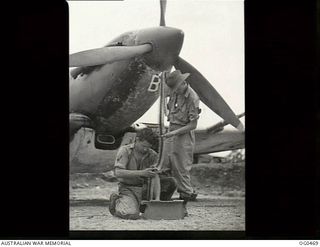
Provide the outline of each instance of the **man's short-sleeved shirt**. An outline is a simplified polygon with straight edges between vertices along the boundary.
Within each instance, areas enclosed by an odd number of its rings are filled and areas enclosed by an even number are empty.
[[[185,126],[186,125],[190,122],[199,118],[199,111],[200,113],[199,104],[199,97],[195,91],[189,86],[188,85],[186,92],[182,95],[175,92],[171,93],[170,95],[170,99],[167,106],[169,111],[168,120],[171,124],[176,124]]]
[[[148,152],[144,155],[138,160],[133,153],[134,145],[135,144],[129,144],[120,147],[116,157],[115,165],[114,168],[116,168],[128,170],[143,170],[147,168],[156,163],[157,159],[158,156],[156,152],[151,149],[148,149]],[[119,182],[121,182],[128,185],[142,185],[143,181],[143,178],[118,178]]]

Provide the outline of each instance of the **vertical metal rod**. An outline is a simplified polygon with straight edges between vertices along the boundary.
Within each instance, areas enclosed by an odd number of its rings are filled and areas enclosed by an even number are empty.
[[[163,148],[164,144],[162,135],[164,134],[164,104],[165,100],[164,89],[165,78],[166,74],[164,70],[161,74],[160,82],[160,86],[159,91],[160,89],[159,95],[160,93],[159,112],[159,136],[160,134],[159,141],[159,150],[158,155],[159,153],[158,159],[157,166],[159,169],[159,171],[162,167],[163,153]]]
[[[156,166],[159,170],[162,168],[163,152],[163,148],[164,144],[162,134],[163,136],[164,124],[164,103],[165,99],[164,90],[165,74],[166,76],[165,71],[161,73],[160,79],[159,96],[160,94],[159,111],[159,138],[158,157]],[[153,199],[154,189],[152,186],[156,184],[160,186],[160,184],[159,177],[155,178],[148,178],[147,191],[147,200],[149,201]],[[158,195],[155,195],[156,200],[159,200],[161,188],[160,187],[155,190],[157,194]]]
[[[151,178],[147,178],[147,194],[146,192],[147,196],[146,200],[149,201],[151,200],[151,195],[150,191],[151,187]]]

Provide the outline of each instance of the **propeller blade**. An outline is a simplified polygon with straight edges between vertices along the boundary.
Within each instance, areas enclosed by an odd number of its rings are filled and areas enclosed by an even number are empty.
[[[161,13],[160,20],[160,26],[165,26],[165,17],[166,5],[167,1],[165,0],[160,0],[160,8],[161,12],[160,15]]]
[[[70,75],[71,75],[73,79],[76,79],[78,75],[82,72],[83,68],[82,67],[78,67],[76,68],[75,68],[70,71]]]
[[[190,75],[187,79],[191,86],[199,96],[201,101],[209,107],[213,111],[227,122],[233,126],[241,131],[244,129],[243,125],[238,118],[225,101],[222,97],[204,77],[200,72],[187,62],[180,57],[179,57],[177,61],[174,65],[176,69],[178,69],[183,73],[190,73]]]
[[[230,123],[228,123],[224,120],[220,122],[219,122],[208,128],[207,127],[207,132],[210,133],[214,132],[214,133],[219,131],[222,130],[223,130],[224,126],[228,125]],[[242,113],[236,116],[239,118],[239,119],[245,115],[245,113]]]
[[[105,47],[94,49],[84,51],[72,54],[69,57],[69,67],[77,67],[94,66],[108,63],[112,63],[116,61],[128,59],[144,54],[153,50],[151,44],[142,44],[144,45],[132,46],[121,46]]]

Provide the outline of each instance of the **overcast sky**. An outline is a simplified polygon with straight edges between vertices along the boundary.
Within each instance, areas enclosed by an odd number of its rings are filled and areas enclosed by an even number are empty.
[[[207,0],[167,0],[166,25],[184,30],[184,43],[180,53],[181,57],[197,68],[223,97],[236,114],[244,113],[244,3],[240,0],[225,0],[221,1]],[[126,0],[122,1],[69,1],[70,33],[70,53],[103,46],[117,36],[124,32],[149,27],[158,26],[160,19],[160,9],[159,0]],[[203,110],[197,126],[201,128],[210,126],[222,119],[201,103],[199,107]],[[158,102],[137,122],[157,122]]]

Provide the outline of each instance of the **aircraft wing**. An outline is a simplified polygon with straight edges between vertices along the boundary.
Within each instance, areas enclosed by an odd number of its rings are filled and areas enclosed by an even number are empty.
[[[196,130],[195,133],[195,141],[196,139],[194,154],[206,154],[210,153],[240,149],[245,147],[245,143],[244,132],[233,130],[224,130],[219,132],[209,133],[205,130]]]
[[[245,148],[245,132],[236,130],[224,130],[222,126],[220,129],[210,127],[212,128],[195,130],[195,147],[194,154],[205,154],[217,152],[234,150],[239,149]],[[159,125],[154,123],[141,123],[139,128],[147,127],[151,128],[158,129]]]
[[[195,147],[194,154],[205,154],[217,152],[233,150],[240,149],[245,147],[245,131],[233,130],[224,130],[224,127],[229,123],[224,120],[217,123],[205,129],[195,129]],[[155,129],[159,128],[159,125],[155,123],[143,123],[139,124],[136,124],[135,129],[147,127]],[[245,114],[244,112],[235,116],[239,119],[242,118]]]

